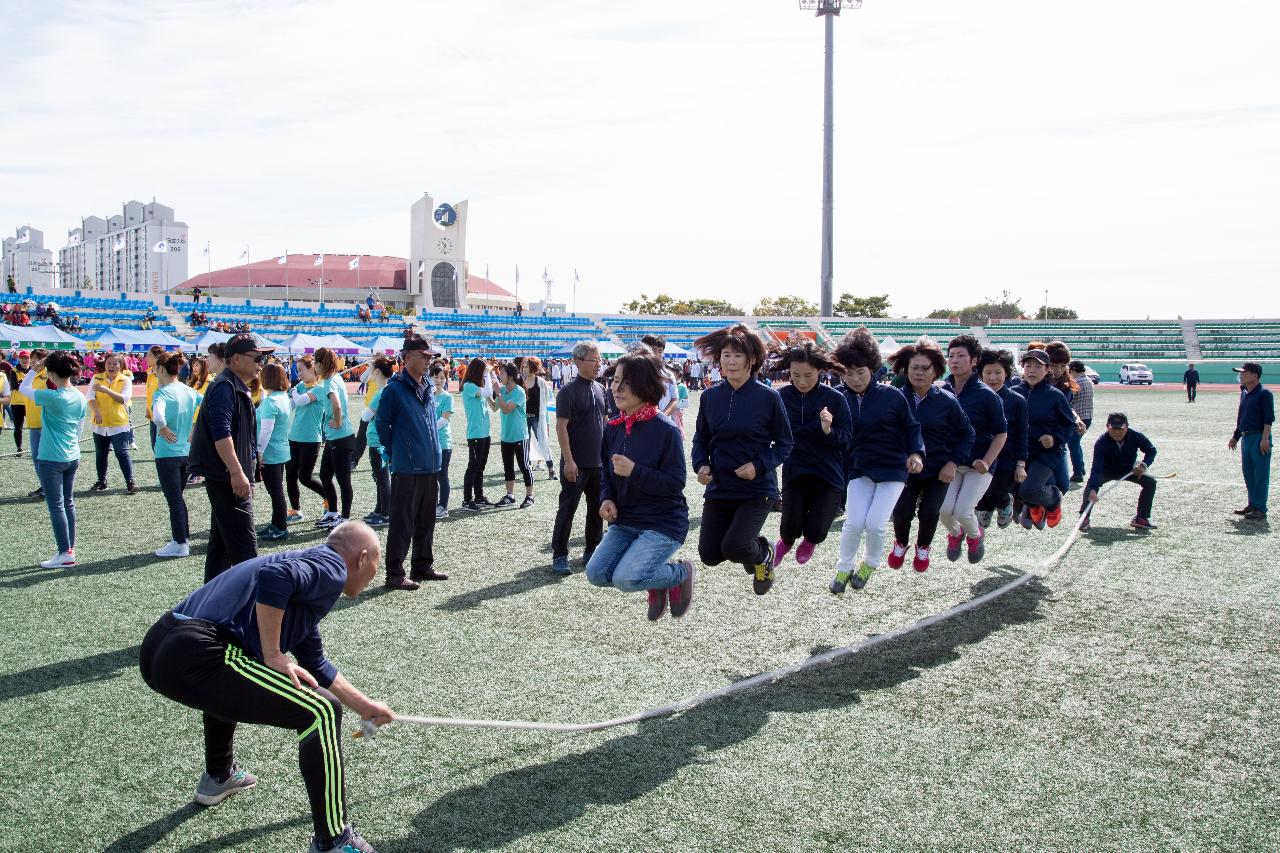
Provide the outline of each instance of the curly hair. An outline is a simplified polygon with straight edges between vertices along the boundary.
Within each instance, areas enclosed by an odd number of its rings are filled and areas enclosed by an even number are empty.
[[[935,379],[942,377],[945,372],[945,359],[937,343],[926,337],[922,337],[916,343],[903,346],[891,358],[892,369],[897,373],[906,373],[911,360],[916,357],[923,357],[928,360],[935,373]]]
[[[834,354],[836,361],[846,369],[865,367],[874,373],[882,366],[882,360],[878,342],[866,327],[862,326],[847,333],[836,347]]]
[[[1007,350],[993,350],[985,349],[979,354],[976,370],[980,375],[984,368],[995,363],[1005,370],[1006,381],[1014,375],[1014,363],[1012,354]]]
[[[712,332],[702,336],[693,342],[694,349],[701,355],[719,361],[722,353],[727,350],[744,354],[750,361],[750,373],[754,375],[761,369],[765,360],[765,345],[759,336],[743,323],[737,323]]]
[[[809,339],[787,345],[783,351],[777,369],[789,370],[792,364],[808,364],[818,371],[842,369],[840,365],[829,351]]]
[[[981,345],[977,338],[970,334],[963,334],[957,336],[950,341],[947,347],[947,352],[955,348],[961,348],[967,351],[972,359],[977,359],[980,355],[982,351]]]

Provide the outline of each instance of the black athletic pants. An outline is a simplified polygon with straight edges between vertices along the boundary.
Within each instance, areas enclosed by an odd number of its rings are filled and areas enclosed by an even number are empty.
[[[286,463],[276,463],[262,465],[262,478],[271,501],[272,512],[271,524],[280,530],[285,530],[287,525],[287,503],[284,484],[284,478]]]
[[[372,478],[375,484],[376,502],[373,512],[378,515],[389,516],[390,512],[390,494],[391,490],[390,471],[381,449],[373,446],[368,448],[371,465]]]
[[[249,656],[241,647],[231,644],[218,627],[204,620],[183,619],[167,612],[147,633],[140,650],[140,668],[143,681],[158,694],[203,712],[206,772],[218,779],[230,772],[234,761],[234,734],[237,723],[263,724],[290,729],[298,733],[299,764],[310,803],[316,838],[324,844],[341,835],[348,821],[341,744],[342,705],[332,693],[322,688],[294,688],[290,679]]]
[[[367,433],[370,426],[370,422],[362,421],[359,426],[355,439],[355,446],[352,457],[351,466],[353,470],[357,467],[359,462],[367,447]]]
[[[287,489],[290,506],[295,512],[301,509],[299,483],[323,498],[326,493],[323,485],[313,474],[322,443],[300,442],[290,440],[290,460],[286,463]]]
[[[916,544],[920,547],[929,547],[935,535],[939,520],[940,509],[950,485],[942,482],[935,477],[914,479],[909,477],[894,509],[892,517],[896,542],[905,544],[909,542],[911,524],[913,517],[918,517],[918,524]]]
[[[1019,487],[1018,496],[1023,504],[1042,507],[1046,510],[1056,509],[1061,503],[1062,493],[1057,485],[1057,475],[1055,464],[1059,461],[1058,457],[1046,456],[1029,463],[1027,470],[1027,477]]]
[[[171,535],[174,542],[185,543],[189,541],[189,520],[188,511],[183,494],[188,478],[188,456],[164,457],[155,459],[158,481],[168,507],[171,529]]]
[[[1196,399],[1198,386],[1195,384],[1188,384],[1186,387],[1188,402],[1194,402]],[[17,422],[15,418],[15,425]],[[1145,518],[1146,516],[1141,516]]]
[[[532,475],[528,464],[527,441],[518,442],[501,442],[500,447],[505,481],[511,484],[515,479],[515,470],[517,462],[525,484],[526,490],[532,487]]]
[[[356,441],[354,436],[348,436],[343,438],[330,440],[326,442],[321,462],[319,475],[330,511],[338,511],[340,492],[341,498],[341,517],[350,519],[353,492],[351,479],[352,467],[351,462],[355,448]],[[334,483],[335,477],[337,482],[336,489]]]
[[[816,474],[802,474],[786,482],[782,494],[782,513],[780,525],[780,539],[788,545],[792,545],[800,537],[815,545],[824,541],[845,497],[845,492]]]
[[[256,537],[251,487],[249,498],[241,499],[235,495],[229,482],[216,481],[206,477],[205,486],[211,512],[209,539],[206,555],[204,579],[206,583],[234,565],[257,556]]]
[[[17,451],[23,451],[23,428],[25,421],[26,409],[26,405],[11,405],[10,410],[14,428],[14,442]]]
[[[1133,471],[1105,471],[1102,483],[1128,478],[1132,482],[1140,486],[1140,492],[1137,509],[1137,516],[1149,520],[1152,512],[1154,496],[1157,486],[1157,481],[1149,475],[1145,474],[1139,478],[1133,478],[1129,476]],[[1081,512],[1083,512],[1088,503],[1088,496],[1086,491],[1081,503]]]
[[[491,443],[491,438],[467,439],[468,457],[468,464],[464,474],[463,495],[464,503],[484,498],[483,489],[484,470],[488,459]]]
[[[562,458],[560,465],[560,491],[558,507],[553,529],[552,547],[553,557],[567,557],[569,552],[569,542],[575,515],[582,497],[586,496],[585,542],[584,555],[593,553],[603,538],[603,521],[599,513],[601,468],[579,468],[576,483],[565,478]]]
[[[759,541],[760,532],[774,502],[773,496],[757,496],[744,499],[705,499],[698,547],[701,561],[708,566],[714,566],[726,561],[738,563],[750,568],[765,561],[771,546]]]
[[[424,578],[434,568],[433,543],[438,493],[437,475],[433,474],[393,474],[391,478],[391,511],[385,558],[387,582],[404,577],[404,560],[412,545],[410,561],[410,577],[415,580]]]
[[[992,472],[993,478],[986,492],[976,505],[976,510],[993,512],[998,511],[1009,505],[1014,485],[1014,470],[996,470]]]

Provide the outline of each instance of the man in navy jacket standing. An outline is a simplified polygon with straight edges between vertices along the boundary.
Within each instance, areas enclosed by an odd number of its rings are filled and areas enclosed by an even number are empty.
[[[384,388],[374,421],[382,446],[388,453],[391,476],[391,514],[387,542],[385,587],[409,591],[418,589],[421,581],[447,579],[447,575],[434,570],[433,542],[438,498],[437,476],[441,467],[442,454],[438,436],[436,407],[432,384],[427,377],[431,346],[419,334],[405,338],[402,348],[404,369],[390,379]],[[410,575],[406,578],[403,563],[412,545]]]

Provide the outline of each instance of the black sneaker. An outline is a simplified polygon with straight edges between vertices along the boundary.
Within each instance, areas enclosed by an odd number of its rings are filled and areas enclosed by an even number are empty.
[[[534,505],[534,500],[533,496],[526,496],[519,506],[520,509],[526,509]]]
[[[139,487],[137,486],[136,482],[128,482],[127,485],[127,493],[131,495],[135,494],[139,491]]]
[[[44,493],[42,488],[38,488],[27,493],[27,498],[38,499],[44,499]]]
[[[761,536],[756,539],[765,553],[764,562],[753,565],[753,590],[756,595],[762,596],[768,593],[772,586],[775,578],[773,567],[773,550],[765,537]]]
[[[351,827],[347,826],[341,835],[328,850],[334,853],[376,853],[375,849]],[[314,837],[308,853],[324,853]]]
[[[485,497],[481,496],[474,499],[473,503],[480,508],[493,507],[495,505]]]
[[[104,491],[108,489],[107,484],[103,481],[97,481],[90,487],[90,491]]]
[[[460,506],[464,510],[472,512],[480,512],[481,507],[471,501],[463,501]]]
[[[500,507],[510,506],[515,504],[515,498],[511,495],[505,495],[496,502],[495,506]]]
[[[1084,476],[1081,474],[1075,474],[1070,477],[1070,483],[1084,483]]]

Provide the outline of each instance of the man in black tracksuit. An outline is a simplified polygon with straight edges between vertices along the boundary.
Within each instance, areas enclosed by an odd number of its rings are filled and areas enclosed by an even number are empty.
[[[191,441],[189,471],[204,477],[211,510],[211,518],[204,577],[206,583],[233,565],[257,556],[252,497],[252,477],[258,458],[254,408],[247,384],[260,374],[263,362],[270,351],[260,349],[252,334],[236,334],[225,345],[225,368],[212,382],[201,405]]]
[[[1129,428],[1126,414],[1116,412],[1108,416],[1106,433],[1098,438],[1094,446],[1093,461],[1081,508],[1082,513],[1089,504],[1097,501],[1099,487],[1105,482],[1129,478],[1141,487],[1136,515],[1129,524],[1138,529],[1156,529],[1150,519],[1157,482],[1145,473],[1156,457],[1156,447],[1141,433]],[[1089,518],[1085,518],[1081,530],[1089,530]],[[1142,462],[1136,461],[1140,450],[1143,455]]]
[[[1183,381],[1186,388],[1188,402],[1195,402],[1196,398],[1197,387],[1200,381],[1200,376],[1195,368],[1194,364],[1188,364],[1188,368],[1184,373]]]

